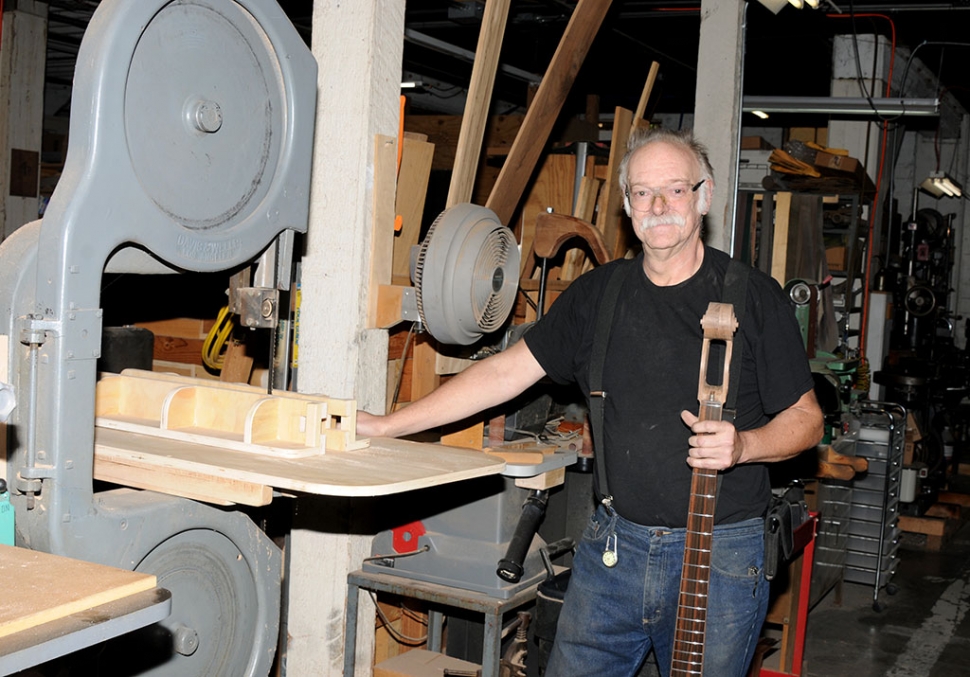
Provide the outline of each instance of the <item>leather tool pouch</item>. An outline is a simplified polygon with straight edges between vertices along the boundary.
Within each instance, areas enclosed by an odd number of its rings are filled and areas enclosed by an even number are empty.
[[[764,568],[765,578],[770,581],[777,575],[780,566],[790,560],[794,553],[794,531],[809,518],[809,512],[804,499],[804,489],[798,485],[792,485],[780,496],[773,496],[765,518],[765,545]]]

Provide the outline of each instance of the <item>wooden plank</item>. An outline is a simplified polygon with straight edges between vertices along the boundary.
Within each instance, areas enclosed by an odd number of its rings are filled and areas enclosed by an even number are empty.
[[[228,343],[220,376],[220,380],[226,382],[249,383],[253,368],[254,358],[247,354],[245,343],[231,339]]]
[[[378,287],[383,284],[390,284],[392,275],[395,210],[394,197],[397,173],[397,139],[377,134],[375,142],[373,208],[373,230],[371,241],[370,269],[368,295],[368,327],[375,327],[378,310]]]
[[[106,566],[12,546],[0,545],[0,597],[4,601],[0,605],[0,638],[107,603],[157,587],[156,576]]]
[[[411,133],[420,132],[436,147],[432,161],[432,170],[451,171],[455,164],[455,157],[462,120],[462,115],[408,115],[405,120],[405,129],[413,132],[406,131],[405,136]],[[483,144],[490,154],[507,154],[524,119],[522,115],[489,116],[485,130]]]
[[[174,318],[168,320],[137,322],[134,326],[150,330],[157,336],[168,336],[191,339],[204,339],[215,322],[214,318],[210,319],[182,318]]]
[[[519,239],[522,252],[531,252],[538,217],[551,209],[554,213],[567,214],[572,213],[576,166],[576,156],[569,154],[551,154],[546,157],[536,176],[522,209],[522,231]],[[523,256],[520,265],[520,277],[531,277],[533,270],[538,266],[534,256]]]
[[[611,0],[579,0],[526,115],[518,134],[486,204],[498,217],[501,223],[509,223],[548,139],[549,135],[588,51],[611,4]]]
[[[520,488],[535,490],[547,490],[564,484],[565,474],[565,467],[564,467],[541,473],[533,477],[519,478],[515,479],[515,485]]]
[[[619,168],[625,153],[632,123],[633,112],[618,106],[615,110],[607,177],[605,184],[600,194],[600,209],[596,225],[602,233],[607,250],[617,259],[625,256],[627,246],[625,233],[621,228],[624,215],[622,209],[624,187],[619,185]]]
[[[787,192],[775,193],[774,215],[775,216],[772,241],[771,266],[771,276],[783,287],[787,282],[787,269],[786,271],[789,231],[789,226],[792,194]]]
[[[128,465],[143,464],[152,481],[171,488],[165,492],[181,496],[178,479],[188,471],[212,477],[213,481],[233,480],[272,487],[284,491],[348,497],[388,495],[501,473],[505,468],[504,462],[477,451],[388,438],[370,438],[368,448],[293,459],[255,453],[243,453],[175,440],[166,440],[124,431],[95,428],[95,458]],[[163,482],[159,477],[167,473],[173,477]]]
[[[375,326],[379,328],[390,328],[400,323],[403,319],[403,301],[409,287],[398,285],[379,285],[378,290],[378,308],[375,320]]]
[[[440,380],[436,370],[436,358],[437,354],[434,340],[427,333],[416,336],[414,345],[410,401],[414,401],[433,391],[439,385]]]
[[[923,515],[926,517],[933,517],[954,520],[960,520],[962,508],[958,505],[941,503],[937,503],[928,507]]]
[[[963,507],[970,508],[970,495],[951,491],[945,491],[939,493],[937,497],[937,502],[942,503],[958,505]]]
[[[497,448],[488,448],[483,451],[489,455],[501,459],[507,463],[540,465],[545,459],[545,455],[541,451],[535,450],[530,451],[526,450],[507,449]]]
[[[119,485],[158,492],[223,506],[238,504],[253,506],[264,506],[272,503],[273,491],[269,486],[232,479],[215,477],[211,474],[178,469],[167,472],[157,472],[154,463],[129,458],[117,460],[97,454],[94,464],[94,478]]]
[[[445,426],[441,439],[442,444],[474,450],[481,450],[484,445],[484,419],[469,426],[456,428],[452,426]]]
[[[435,148],[434,144],[410,138],[406,135],[404,140],[401,165],[397,183],[395,211],[402,219],[402,228],[394,235],[392,271],[394,277],[410,279],[410,253],[413,246],[417,245],[419,240],[429,180]]]
[[[916,517],[905,515],[900,515],[898,523],[900,530],[908,532],[920,533],[935,536],[944,536],[947,529],[947,520],[941,518],[927,517]]]
[[[153,359],[202,366],[202,357],[203,339],[189,339],[172,336],[155,336],[153,352]]]
[[[482,142],[502,43],[504,35],[510,0],[490,0],[485,6],[470,83],[467,95],[446,204],[446,208],[457,204],[470,202],[482,148]]]
[[[633,118],[633,123],[635,127],[642,123],[646,111],[646,107],[659,71],[659,62],[653,61],[649,70],[648,75],[635,112]]]

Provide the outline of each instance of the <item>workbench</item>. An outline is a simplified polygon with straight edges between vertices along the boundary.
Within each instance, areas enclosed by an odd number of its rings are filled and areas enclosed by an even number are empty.
[[[128,571],[17,547],[0,545],[0,639],[0,675],[9,675],[165,619],[171,612],[171,592],[156,586],[156,576]]]
[[[506,599],[492,597],[483,593],[465,590],[449,586],[408,579],[400,576],[366,572],[359,570],[348,575],[347,611],[345,621],[344,677],[353,677],[354,673],[359,590],[383,592],[424,601],[429,604],[428,619],[428,647],[431,651],[440,652],[442,645],[443,614],[439,607],[455,607],[483,614],[485,618],[481,677],[498,677],[501,654],[502,615],[535,600],[537,586],[531,586]]]

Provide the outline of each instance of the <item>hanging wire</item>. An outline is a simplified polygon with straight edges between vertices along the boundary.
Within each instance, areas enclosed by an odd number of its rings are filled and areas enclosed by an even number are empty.
[[[397,641],[403,644],[411,645],[415,646],[425,644],[428,640],[427,632],[423,637],[412,637],[405,635],[394,627],[384,613],[373,591],[368,591],[374,603],[376,611],[384,626],[388,633]],[[412,614],[411,618],[418,620]],[[405,609],[401,607],[403,614]]]

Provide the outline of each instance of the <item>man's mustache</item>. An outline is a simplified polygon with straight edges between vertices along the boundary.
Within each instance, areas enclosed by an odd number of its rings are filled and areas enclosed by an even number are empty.
[[[642,229],[649,229],[657,226],[666,225],[671,225],[682,226],[686,225],[686,219],[682,214],[676,213],[669,213],[661,215],[652,215],[644,216],[640,221],[640,225]]]

